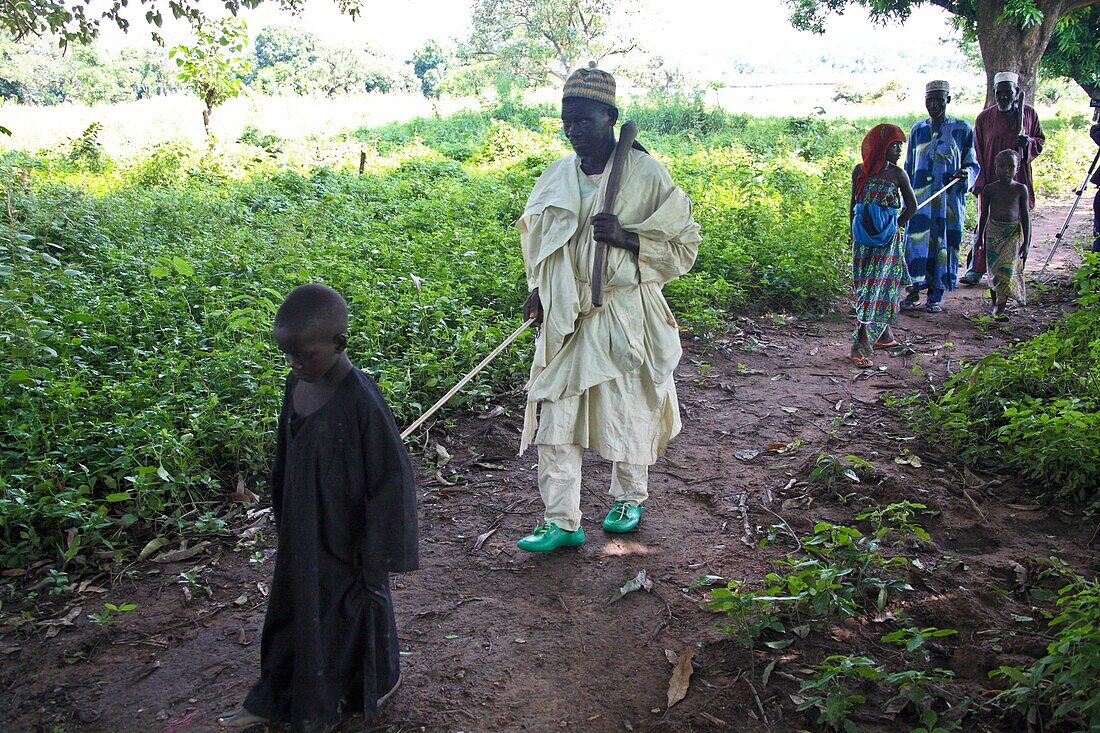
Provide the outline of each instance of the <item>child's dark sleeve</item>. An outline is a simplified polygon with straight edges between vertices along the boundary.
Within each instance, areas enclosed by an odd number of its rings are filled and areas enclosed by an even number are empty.
[[[276,449],[269,480],[272,505],[276,526],[280,523],[281,517],[287,449],[287,432],[286,427],[289,415],[294,376],[289,375],[284,390],[284,397],[276,430]]]
[[[414,474],[409,456],[392,414],[376,384],[367,375],[362,375],[364,388],[359,418],[359,429],[362,448],[365,479],[365,529],[361,544],[360,561],[368,572],[406,572],[418,569],[418,524]]]

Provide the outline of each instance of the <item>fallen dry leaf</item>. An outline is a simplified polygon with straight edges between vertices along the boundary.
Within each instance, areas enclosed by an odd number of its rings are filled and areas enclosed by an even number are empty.
[[[1028,583],[1028,572],[1025,566],[1015,561],[1010,561],[1009,566],[1012,570],[1016,579],[1018,590],[1026,590]]]
[[[236,643],[241,646],[249,646],[252,642],[247,639],[245,629],[241,628],[238,633]]]
[[[678,660],[678,656],[673,650],[669,649],[665,649],[664,654],[669,664],[675,665]]]
[[[484,420],[494,418],[503,414],[505,410],[500,406],[493,406],[493,407],[479,415],[478,418]]]
[[[647,591],[651,590],[653,586],[652,581],[648,578],[646,570],[642,569],[637,575],[613,593],[609,599],[608,603],[613,603],[619,600],[629,593],[643,589]]]
[[[1005,505],[1011,509],[1019,511],[1037,511],[1041,509],[1041,505],[1037,504],[1016,504],[1010,503]]]
[[[453,481],[449,481],[442,476],[442,471],[438,469],[435,473],[435,478],[436,482],[445,486],[451,487],[456,486],[458,482],[457,478]]]
[[[436,465],[437,469],[442,469],[444,467],[452,460],[453,456],[448,451],[448,450],[439,443],[435,443]]]
[[[238,477],[235,491],[229,496],[228,501],[231,502],[242,503],[246,505],[253,504],[259,501],[259,496],[253,492],[247,489],[243,475]]]
[[[743,449],[734,452],[734,457],[739,460],[747,462],[759,455],[759,450]]]
[[[107,589],[103,587],[92,585],[90,580],[86,580],[79,585],[76,592],[79,594],[84,593],[95,593],[99,594],[107,592]]]
[[[482,546],[486,540],[494,534],[498,530],[495,528],[483,533],[478,535],[476,539],[473,551],[478,551]]]
[[[249,597],[246,593],[242,593],[235,599],[233,603],[238,606],[242,606],[248,603]]]
[[[137,558],[137,562],[144,560],[169,543],[166,537],[157,537],[148,542],[141,551]]]
[[[670,708],[685,698],[688,691],[691,676],[693,672],[692,658],[695,652],[694,648],[690,647],[681,652],[671,675],[667,695],[667,708]]]
[[[210,543],[207,541],[202,541],[189,548],[183,548],[165,553],[151,560],[156,563],[168,563],[179,562],[193,557],[203,552]]]

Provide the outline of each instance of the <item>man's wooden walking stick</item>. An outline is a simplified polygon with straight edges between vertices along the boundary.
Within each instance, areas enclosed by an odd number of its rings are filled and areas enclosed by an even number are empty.
[[[608,182],[605,191],[604,205],[601,213],[612,214],[615,201],[622,178],[625,160],[637,136],[637,125],[629,120],[623,123],[620,130],[619,139],[613,154]],[[600,307],[603,303],[603,286],[606,269],[607,253],[608,244],[597,241],[591,278],[592,300],[593,307]]]

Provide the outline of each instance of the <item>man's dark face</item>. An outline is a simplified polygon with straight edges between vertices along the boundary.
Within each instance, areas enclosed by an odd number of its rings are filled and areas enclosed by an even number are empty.
[[[947,91],[937,90],[926,93],[926,109],[933,122],[941,122],[945,119],[947,105],[951,101]]]
[[[618,113],[607,105],[593,100],[569,97],[563,100],[561,116],[563,131],[576,154],[582,158],[598,152],[614,140],[614,124]]]
[[[1003,112],[1007,112],[1012,109],[1015,100],[1017,96],[1018,88],[1016,84],[1010,81],[1002,81],[997,84],[995,88],[995,95],[996,105],[999,111]]]

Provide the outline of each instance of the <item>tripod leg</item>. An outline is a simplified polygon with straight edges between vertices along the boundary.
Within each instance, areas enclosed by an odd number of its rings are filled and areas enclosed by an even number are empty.
[[[1088,169],[1084,180],[1081,185],[1076,191],[1076,196],[1064,221],[1054,240],[1045,260],[1044,264],[1036,278],[1036,282],[1042,282],[1042,278],[1056,251],[1069,225],[1074,213],[1100,159],[1100,150],[1098,150]],[[1094,213],[1096,204],[1094,199]]]
[[[1092,244],[1091,251],[1095,253],[1100,251],[1100,184],[1099,184],[1093,200],[1093,234],[1094,238]]]

